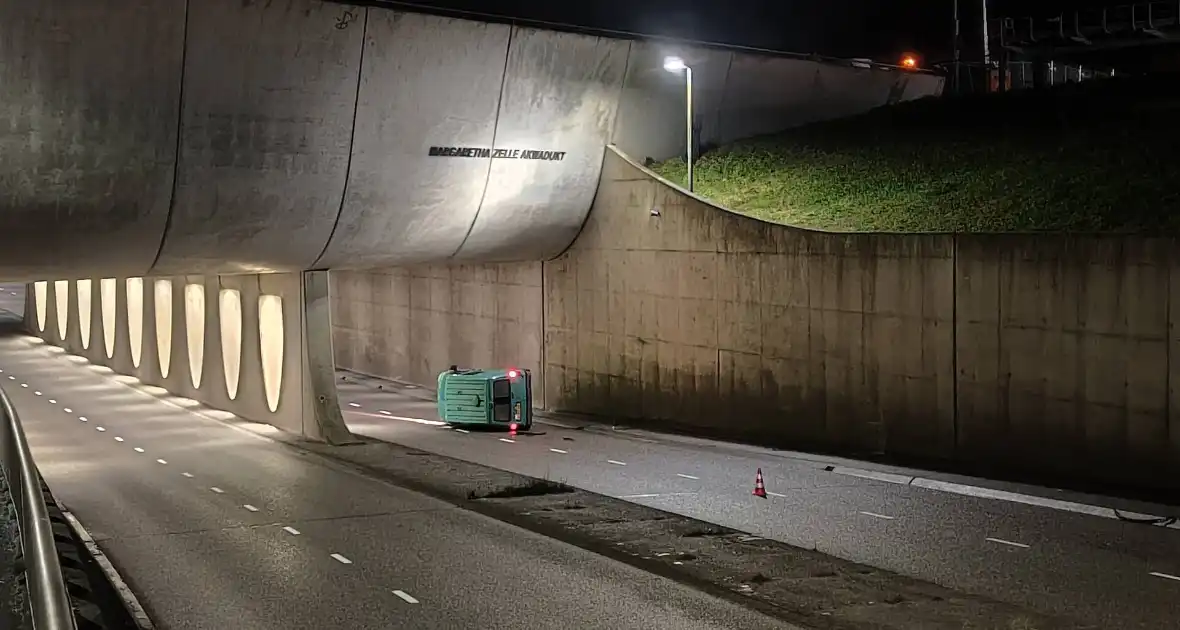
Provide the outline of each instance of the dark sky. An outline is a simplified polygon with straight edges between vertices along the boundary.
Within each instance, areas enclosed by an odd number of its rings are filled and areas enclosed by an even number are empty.
[[[928,62],[950,58],[953,0],[577,0],[566,2],[535,0],[416,0],[420,4],[450,9],[471,10],[508,17],[572,24],[583,28],[607,29],[805,53],[814,53],[842,57],[869,57],[883,61],[896,61],[904,51],[918,51]],[[959,0],[964,32],[964,57],[979,56],[979,17],[983,0]],[[1091,1],[1087,0],[988,0],[990,15],[1028,13],[1030,4],[1042,11]]]

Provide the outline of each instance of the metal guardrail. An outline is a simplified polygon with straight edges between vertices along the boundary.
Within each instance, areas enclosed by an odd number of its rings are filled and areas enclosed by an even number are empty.
[[[39,476],[17,414],[7,394],[0,387],[0,412],[4,417],[0,419],[0,467],[5,477],[16,512],[32,622],[34,630],[76,630],[76,623],[69,595],[64,581],[47,507]]]

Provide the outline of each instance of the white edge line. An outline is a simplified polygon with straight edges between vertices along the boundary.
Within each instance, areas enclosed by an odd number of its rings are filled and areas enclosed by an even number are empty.
[[[1112,519],[1119,519],[1119,515],[1111,508],[1097,506],[1006,491],[915,477],[911,485],[927,489],[981,498],[999,500]],[[1162,518],[1158,516],[1120,510],[1119,513],[1125,518],[1140,520],[1149,520]]]
[[[90,534],[71,512],[63,510],[63,514],[71,528],[83,543],[87,550],[99,565],[107,579],[111,582],[123,603],[139,630],[155,630],[154,624],[136,597],[105,554],[94,541]]]
[[[1159,572],[1151,572],[1150,575],[1156,577],[1176,581],[1180,581],[1180,576],[1173,575]]]
[[[416,604],[421,603],[417,599],[405,592],[401,590],[394,590],[393,594],[410,604]]]
[[[895,484],[908,485],[916,479],[912,476],[902,475],[869,470],[865,470],[838,466],[834,466],[830,471],[832,473]]]

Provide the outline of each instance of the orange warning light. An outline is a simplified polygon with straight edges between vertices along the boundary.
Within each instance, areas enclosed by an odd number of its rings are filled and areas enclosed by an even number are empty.
[[[908,69],[916,69],[918,65],[916,57],[912,55],[904,55],[901,60],[901,67]]]

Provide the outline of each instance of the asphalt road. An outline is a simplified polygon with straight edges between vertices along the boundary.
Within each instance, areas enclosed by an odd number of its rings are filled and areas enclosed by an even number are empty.
[[[159,628],[171,629],[476,628],[582,629],[719,628],[761,630],[788,626],[737,605],[575,548],[368,478],[258,436],[168,404],[108,372],[25,337],[0,337],[0,381],[17,406],[39,467],[57,496],[81,521],[119,569]]]
[[[361,434],[518,473],[546,478],[856,561],[958,589],[1113,628],[1180,628],[1180,529],[1150,526],[1055,509],[917,487],[867,469],[843,468],[825,472],[825,462],[767,450],[656,434],[536,424],[531,435],[457,431],[441,425],[429,392],[350,375],[339,389],[350,428]],[[756,469],[763,469],[769,500],[751,497]]]

